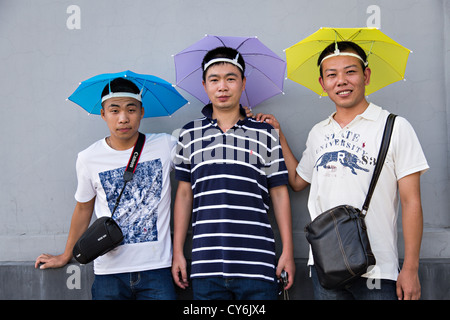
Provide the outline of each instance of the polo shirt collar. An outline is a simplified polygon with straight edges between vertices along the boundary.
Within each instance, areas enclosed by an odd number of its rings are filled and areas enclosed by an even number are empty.
[[[210,104],[205,105],[203,109],[202,110],[202,114],[212,123],[217,123],[217,119],[212,119],[213,109],[211,102]],[[243,125],[247,120],[248,119],[246,115],[245,109],[240,104],[240,112],[245,118],[242,120],[237,120],[239,121],[235,124],[238,125]]]
[[[369,105],[363,113],[356,116],[354,120],[352,122],[356,119],[361,118],[371,121],[376,121],[378,118],[382,110],[380,107],[372,103],[369,103]],[[329,125],[334,119],[334,115],[337,113],[335,112],[329,116],[327,120],[327,121],[324,122],[324,125]]]

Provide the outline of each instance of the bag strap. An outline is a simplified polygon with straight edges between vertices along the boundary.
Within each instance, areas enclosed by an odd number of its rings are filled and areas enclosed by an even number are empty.
[[[141,153],[143,147],[145,143],[145,134],[143,134],[139,132],[139,136],[132,152],[130,158],[123,176],[124,181],[124,185],[117,199],[116,200],[114,208],[112,212],[111,217],[112,217],[119,204],[122,195],[126,186],[127,182],[131,181],[134,175]]]
[[[389,146],[396,116],[395,114],[389,114],[388,118],[387,118],[382,141],[377,159],[377,161],[366,198],[362,208],[362,212],[363,216],[367,216],[368,209],[376,184],[381,172]]]

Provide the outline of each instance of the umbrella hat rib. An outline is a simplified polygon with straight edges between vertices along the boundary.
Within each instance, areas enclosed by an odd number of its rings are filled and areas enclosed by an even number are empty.
[[[83,87],[80,87],[76,89],[76,90],[68,99],[77,104],[81,107],[84,108],[81,101],[82,97],[82,93],[92,87],[98,85],[92,81],[86,80],[79,85]],[[101,101],[101,98],[99,94],[99,98],[88,112],[89,114],[93,114],[93,113],[97,106]],[[110,80],[105,80],[105,86],[109,81]]]
[[[222,42],[222,46],[226,46],[222,39],[220,37],[216,36],[211,36],[213,37],[219,41],[221,44]]]
[[[244,40],[240,45],[236,47],[236,51],[237,49],[239,51],[242,46],[248,41],[252,39],[256,39],[254,38],[248,38]]]
[[[157,96],[150,90],[146,89],[144,94],[144,92],[143,91],[143,95],[147,94],[151,94],[154,98],[165,111],[166,111],[167,115],[170,115],[171,114],[164,105],[158,97],[159,96]]]
[[[273,83],[272,84],[280,89],[280,93],[282,91],[283,87],[283,80],[281,84],[281,89],[276,82],[273,80],[263,71],[250,63],[247,65],[249,65],[253,68],[261,73],[269,82],[269,83]],[[284,77],[284,73],[283,72],[281,79],[282,81]]]
[[[194,69],[189,73],[181,79],[179,80],[177,80],[177,86],[181,86],[180,85],[183,81],[191,76],[199,70],[201,69],[201,66],[196,69]]]
[[[245,60],[246,57],[251,57],[264,56],[269,57],[273,59],[279,60],[279,61],[284,63],[285,61],[276,55],[271,55],[264,53],[246,53],[242,54],[243,57],[245,62],[248,63]]]

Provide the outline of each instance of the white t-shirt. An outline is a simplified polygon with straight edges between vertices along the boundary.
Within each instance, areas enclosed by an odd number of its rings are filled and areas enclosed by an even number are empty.
[[[297,172],[303,179],[311,184],[308,202],[308,207],[312,220],[321,213],[333,207],[344,204],[348,204],[361,209],[364,202],[373,173],[379,150],[387,117],[390,113],[371,103],[364,113],[358,116],[349,124],[343,128],[335,121],[332,115],[327,119],[315,125],[310,132],[306,144],[306,149],[297,168]],[[397,180],[416,172],[424,173],[429,167],[416,134],[408,121],[401,117],[396,117],[390,145],[385,162],[373,195],[366,218],[366,222],[371,247],[377,262],[372,274],[366,276],[378,278],[396,280],[398,275],[397,224],[399,201],[397,189]],[[313,263],[312,254],[310,250],[308,265]]]
[[[169,134],[146,134],[146,141],[139,160],[133,179],[128,183],[113,217],[120,226],[124,235],[124,243],[94,261],[94,271],[97,275],[140,271],[170,267],[172,258],[172,248],[170,230],[170,211],[171,197],[170,172],[174,166],[173,161],[176,149],[176,139]],[[108,146],[105,139],[101,139],[86,149],[79,153],[76,165],[78,181],[78,185],[75,198],[79,202],[87,202],[96,196],[94,211],[97,217],[110,216],[117,198],[123,186],[123,174],[129,160],[133,148],[122,151],[115,150]]]

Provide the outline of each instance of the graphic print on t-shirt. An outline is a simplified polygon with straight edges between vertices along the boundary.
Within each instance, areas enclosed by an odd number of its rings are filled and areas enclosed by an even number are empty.
[[[332,163],[339,163],[343,166],[348,168],[351,170],[352,174],[357,175],[357,170],[361,170],[367,172],[370,170],[364,168],[359,165],[360,162],[362,162],[357,155],[351,153],[344,150],[329,152],[322,155],[316,162],[315,167],[318,171],[319,167],[326,169],[333,169]]]
[[[138,163],[138,164],[132,180],[128,182],[120,200],[119,205],[113,217],[121,228],[124,235],[124,244],[148,242],[158,240],[157,220],[158,214],[158,206],[161,198],[162,184],[162,164],[160,159]],[[125,167],[99,173],[100,180],[106,195],[111,213],[117,199],[123,187],[123,176]]]
[[[361,173],[368,173],[376,165],[376,154],[372,155],[367,147],[367,139],[366,135],[362,136],[360,133],[349,130],[343,130],[337,133],[333,132],[326,132],[323,137],[323,142],[315,149],[315,153],[318,157],[314,165],[315,170],[325,170],[325,176],[335,176],[340,170],[342,175],[349,173],[355,176],[359,175]]]

